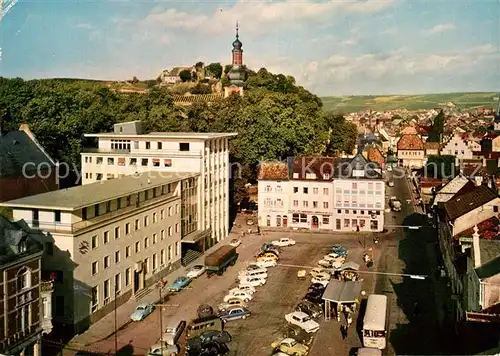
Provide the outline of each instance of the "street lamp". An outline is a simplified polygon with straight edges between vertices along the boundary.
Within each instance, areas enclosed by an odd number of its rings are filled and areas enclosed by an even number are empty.
[[[115,285],[114,292],[114,328],[115,330],[114,335],[115,351],[115,355],[117,355],[118,349],[117,329],[117,303],[118,287],[119,286]]]
[[[157,286],[159,293],[160,308],[159,313],[159,318],[160,338],[160,343],[161,355],[163,355],[163,344],[162,337],[163,335],[162,318],[163,298],[162,300],[162,288],[164,287],[165,283],[163,279],[160,279],[157,284]]]

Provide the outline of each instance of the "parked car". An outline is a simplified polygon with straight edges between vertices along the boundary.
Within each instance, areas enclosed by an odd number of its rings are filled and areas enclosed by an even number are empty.
[[[253,268],[250,270],[244,269],[240,271],[239,271],[238,275],[249,275],[258,273],[262,273],[267,275],[267,268]]]
[[[262,258],[260,261],[256,262],[256,265],[260,266],[265,268],[274,267],[277,265],[277,261],[275,259],[271,258]]]
[[[219,313],[219,317],[225,322],[232,320],[241,319],[246,319],[249,315],[250,317],[250,312],[246,307],[242,306],[233,306],[224,310]]]
[[[319,324],[315,321],[308,315],[305,313],[296,311],[285,315],[285,320],[290,323],[298,326],[305,330],[305,331],[309,333],[313,333],[319,330]]]
[[[190,279],[193,279],[198,277],[204,273],[205,271],[205,266],[201,265],[196,265],[191,268],[190,268],[186,274],[186,277]]]
[[[273,259],[277,261],[280,258],[274,252],[266,251],[261,253],[257,256],[257,262],[264,261],[268,259]]]
[[[199,319],[210,317],[214,315],[214,311],[212,307],[210,305],[206,304],[203,304],[198,307],[197,314]]]
[[[260,266],[257,262],[251,262],[253,263],[249,263],[245,269],[248,271],[264,269],[267,271],[267,268],[265,267]]]
[[[191,283],[192,279],[189,278],[184,276],[179,276],[181,277],[176,278],[172,284],[169,288],[170,291],[176,292],[180,291],[185,288]]]
[[[219,311],[224,311],[234,306],[235,307],[246,307],[247,305],[247,303],[240,299],[236,298],[232,298],[222,303],[218,306]]]
[[[330,274],[326,273],[321,273],[311,279],[311,283],[318,283],[323,285],[326,287],[328,284],[331,278]]]
[[[315,292],[320,293],[322,294],[326,288],[325,285],[324,285],[320,283],[312,283],[309,288],[308,291],[309,292]]]
[[[343,265],[341,264],[343,263],[336,261],[336,259],[330,256],[326,255],[324,258],[319,261],[318,260],[318,265],[319,265],[326,268],[339,268]]]
[[[272,244],[280,247],[292,246],[296,244],[296,241],[290,238],[282,238],[279,240],[274,240],[273,239]]]
[[[250,285],[239,285],[238,287],[232,288],[229,292],[229,293],[233,293],[241,291],[243,292],[247,292],[248,294],[253,295],[256,291],[255,287],[254,287]]]
[[[272,356],[289,356],[289,355],[283,352],[279,351],[274,353],[273,352]]]
[[[195,337],[188,339],[186,343],[186,350],[193,350],[197,349],[198,350],[203,348],[204,346],[214,342],[221,343],[227,343],[232,340],[232,336],[226,331],[208,330]]]
[[[229,349],[226,344],[222,343],[214,342],[210,342],[212,343],[206,344],[200,349],[193,349],[187,350],[187,356],[219,356],[227,354],[229,351]]]
[[[169,345],[175,345],[185,329],[187,324],[186,321],[182,320],[182,321],[170,323],[172,325],[168,325],[166,329],[164,334],[162,336],[160,341],[164,342]]]
[[[233,239],[229,242],[229,246],[230,245],[234,247],[239,247],[237,246],[241,245],[241,240],[239,239]]]
[[[335,262],[345,263],[346,257],[342,255],[339,255],[335,253],[331,253],[326,256],[328,256],[334,259],[332,260]]]
[[[327,272],[327,269],[320,267],[315,267],[314,269],[313,267],[309,273],[312,277],[314,277],[325,272]]]
[[[332,246],[332,253],[334,253],[338,255],[338,256],[342,256],[346,257],[348,253],[348,251],[344,246],[340,245],[336,245]]]
[[[281,351],[286,353],[287,355],[302,356],[306,355],[309,349],[308,347],[302,344],[298,343],[295,339],[291,338],[286,338],[284,339],[278,340],[272,343],[271,346],[273,349],[277,349]]]
[[[180,350],[178,345],[156,344],[152,345],[148,351],[148,356],[174,356],[179,354]]]
[[[285,324],[282,334],[283,338],[292,338],[296,340],[297,342],[308,345],[312,342],[313,335],[306,332],[303,329],[296,325],[292,324]]]
[[[248,276],[239,279],[240,286],[241,285],[249,285],[255,287],[261,286],[265,284],[266,284],[267,279],[262,277],[246,277]]]
[[[310,301],[310,302],[318,304],[323,303],[323,298],[322,300],[323,292],[323,291],[318,290],[316,291],[312,291],[307,293],[303,299],[304,300]]]
[[[143,320],[150,314],[154,311],[155,307],[153,304],[149,303],[150,304],[141,304],[137,306],[135,310],[131,315],[132,322],[133,321],[141,321]]]
[[[323,308],[317,304],[310,302],[306,300],[302,300],[297,306],[295,310],[303,312],[310,316],[310,317],[314,319],[322,315],[323,313]]]
[[[227,294],[224,298],[224,302],[226,302],[234,298],[240,299],[247,303],[253,298],[251,294],[243,291],[238,291],[231,293]]]

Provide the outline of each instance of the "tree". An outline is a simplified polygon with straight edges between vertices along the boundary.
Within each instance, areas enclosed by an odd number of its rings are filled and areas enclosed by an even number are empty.
[[[187,70],[182,70],[179,74],[179,76],[182,81],[183,82],[187,82],[192,80],[192,75],[191,71]]]
[[[325,117],[327,129],[329,133],[328,142],[325,152],[328,155],[336,155],[344,152],[350,154],[355,149],[358,134],[356,125],[351,122],[346,121],[344,117],[340,115],[336,115],[332,113],[326,113]]]
[[[424,176],[434,178],[445,179],[452,178],[456,176],[458,170],[456,168],[456,157],[452,155],[443,155],[439,156],[429,156],[425,167],[424,168]]]
[[[139,83],[139,79],[135,76],[134,76],[131,82],[134,84],[135,84]]]
[[[204,67],[204,63],[200,61],[195,64],[195,69],[202,69]]]
[[[218,79],[220,79],[222,76],[223,68],[221,64],[217,62],[218,63],[212,63],[205,67],[206,70],[208,74]]]
[[[197,83],[191,90],[190,89],[191,94],[211,94],[212,92],[212,90],[210,86],[206,84]]]
[[[441,110],[435,118],[434,118],[431,130],[429,133],[427,141],[430,142],[441,142],[443,131],[444,133],[444,126],[445,116],[443,110]]]
[[[227,64],[229,65],[225,65],[224,70],[224,74],[227,75],[232,68],[234,66],[231,64]]]

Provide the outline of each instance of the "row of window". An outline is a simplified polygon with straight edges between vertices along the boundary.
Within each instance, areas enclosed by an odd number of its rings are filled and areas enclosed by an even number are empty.
[[[307,201],[302,201],[302,207],[304,208],[308,208],[309,206],[309,202]],[[312,208],[318,208],[319,206],[319,205],[318,201],[312,201]],[[329,207],[329,203],[327,202],[322,202],[322,208],[324,209],[328,209]],[[293,207],[298,207],[299,205],[299,201],[297,200],[293,200]]]
[[[99,245],[99,235],[93,235],[91,239],[91,248],[96,249]],[[110,242],[110,231],[108,230],[103,232],[103,243],[106,244]],[[114,236],[115,240],[121,238],[121,232],[120,227],[115,227],[114,232]],[[125,235],[129,235],[131,232],[131,223],[125,223]],[[143,226],[145,227],[149,226],[149,215],[143,216]],[[134,226],[134,231],[138,231],[140,228],[140,219],[135,219]],[[168,226],[168,237],[173,236],[173,226]],[[158,220],[157,213],[152,214],[153,217],[152,222],[157,224]],[[175,232],[178,233],[180,228],[179,223],[175,223]],[[164,218],[164,212],[163,208],[160,212],[160,219],[163,220]],[[163,240],[165,236],[165,230],[161,230],[161,240]],[[167,216],[172,216],[173,212],[172,207],[168,208],[169,215]],[[175,209],[175,213],[178,214],[179,212],[179,206],[180,205],[176,204]],[[156,240],[156,234],[154,234],[152,239]]]
[[[319,194],[319,188],[315,187],[313,187],[312,192],[312,194],[316,194],[315,195]],[[303,187],[302,192],[304,194],[309,194],[309,188],[307,187]],[[328,195],[329,193],[329,189],[327,188],[323,188],[323,195]],[[293,187],[293,193],[298,193],[299,191],[299,187]]]
[[[318,178],[316,174],[314,173],[309,172],[305,174],[305,179],[309,179],[314,180]],[[300,173],[294,172],[292,176],[294,180],[295,179],[299,179],[300,177]],[[324,181],[330,179],[330,174],[326,173],[322,175]]]
[[[415,151],[411,151],[401,150],[397,152],[400,152],[402,156],[422,156],[424,152],[423,150]]]
[[[172,159],[163,159],[163,161],[158,158],[139,158],[141,159],[135,158],[130,158],[126,159],[125,157],[118,157],[116,160],[116,165],[121,166],[137,166],[139,162],[140,165],[145,167],[150,166],[150,162],[153,167],[172,167]],[[115,165],[115,157],[108,157],[106,160],[107,165]],[[104,161],[104,157],[95,157],[96,161],[95,161],[97,165],[102,165]],[[92,163],[93,156],[85,156],[85,163]]]
[[[175,251],[174,249],[174,245],[172,244],[168,246],[168,254],[167,261],[170,262],[173,257],[173,252],[174,250],[177,257],[180,253],[180,242],[175,242]],[[91,265],[91,273],[93,276],[99,274],[99,261],[94,261]],[[108,255],[103,258],[103,269],[108,269],[111,265],[111,257]],[[125,259],[130,258],[131,256],[132,248],[130,245],[125,247]],[[114,262],[116,264],[120,263],[121,259],[121,251],[115,251]],[[162,249],[160,255],[160,265],[164,265],[165,261],[165,251],[166,250]],[[139,253],[141,248],[141,244],[139,241],[135,243],[135,253]],[[149,248],[150,244],[149,238],[147,236],[144,240],[144,249]],[[152,269],[156,271],[157,265],[157,260],[155,253],[152,262],[153,266]],[[153,235],[152,245],[156,244],[156,234]],[[149,264],[148,259],[146,259],[146,264]]]
[[[111,149],[126,150],[130,150],[131,146],[131,141],[129,140],[111,140]],[[179,151],[189,151],[190,149],[190,143],[179,143]],[[145,149],[149,150],[152,146],[150,141],[146,141],[145,144]],[[161,142],[156,141],[156,149],[161,150],[163,147]],[[139,141],[133,141],[134,150],[135,149],[139,149]]]
[[[365,203],[367,202],[359,202],[358,204],[357,200],[345,200],[342,202],[341,200],[337,200],[335,204],[336,207],[351,208],[366,208],[371,209],[369,208],[376,209],[382,209],[382,202],[380,201],[376,201],[375,203],[371,202]]]

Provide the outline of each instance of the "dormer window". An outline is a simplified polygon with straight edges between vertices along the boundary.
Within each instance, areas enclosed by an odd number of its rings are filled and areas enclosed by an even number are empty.
[[[328,173],[324,173],[326,174],[323,174],[323,179],[326,180],[330,179],[330,175]]]
[[[23,253],[27,251],[27,247],[26,238],[22,238],[18,245],[18,247],[19,253]]]
[[[306,173],[306,179],[316,179],[316,174],[314,173]]]
[[[295,179],[299,179],[299,173],[293,173],[293,178]]]

